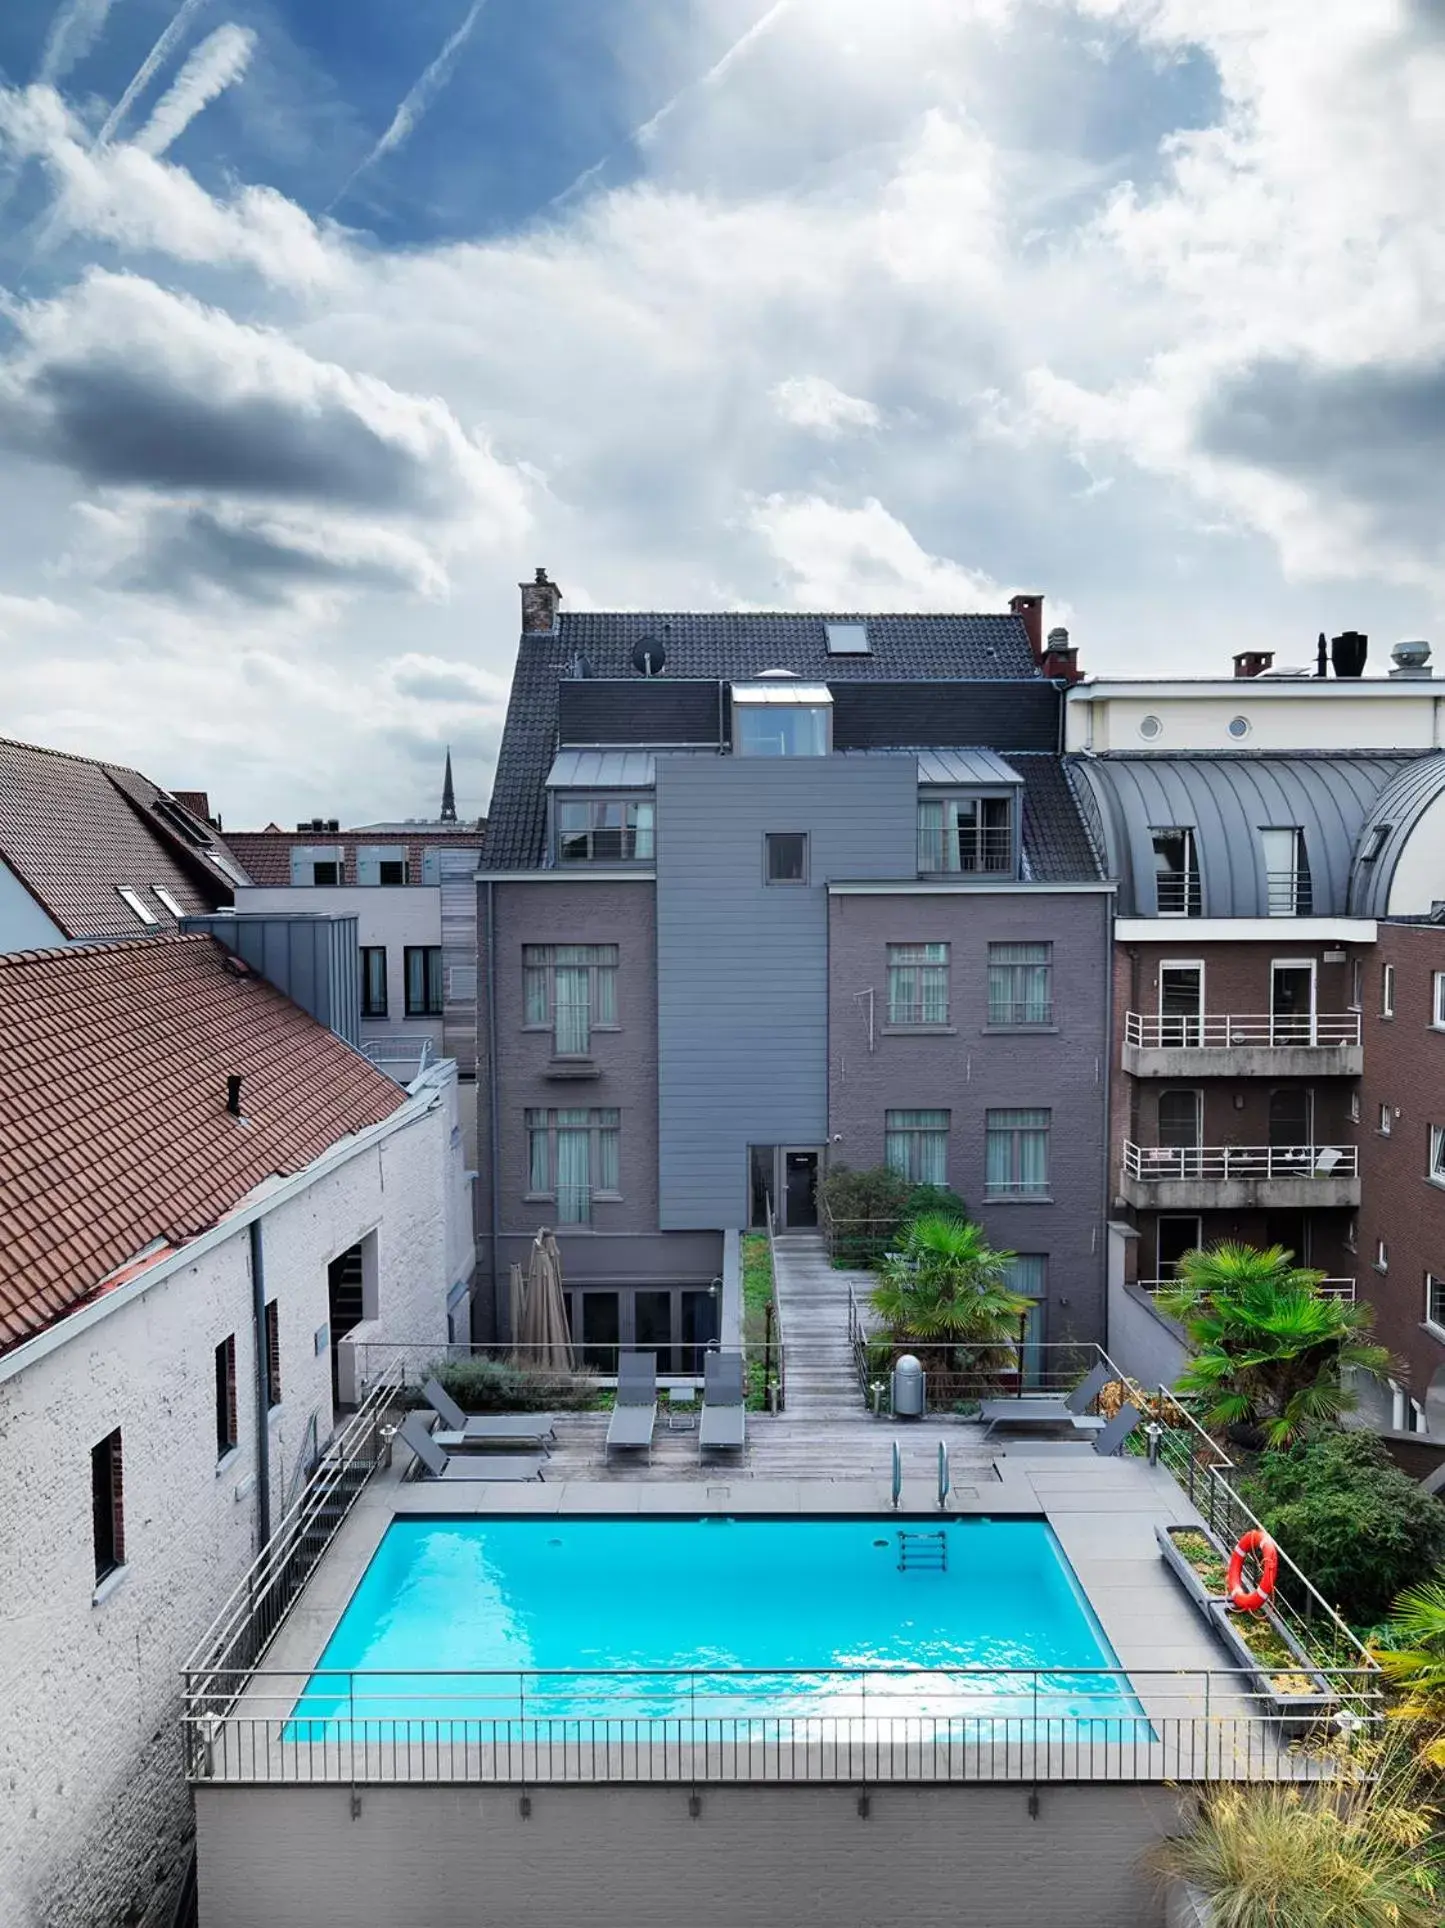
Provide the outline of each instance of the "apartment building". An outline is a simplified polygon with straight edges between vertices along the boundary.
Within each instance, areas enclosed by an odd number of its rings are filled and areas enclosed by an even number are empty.
[[[444,1063],[404,1091],[208,936],[177,937],[0,956],[0,1626],[0,1919],[11,1928],[93,1928],[104,1921],[167,1928],[188,1860],[192,1818],[176,1736],[181,1665],[326,1447],[351,1390],[361,1341],[445,1342],[449,1305],[463,1303],[472,1259],[469,1195],[457,1140],[457,1079]]]
[[[725,1234],[773,1216],[787,1231],[817,1227],[819,1181],[831,1164],[880,1165],[959,1190],[997,1243],[1018,1253],[1015,1282],[1035,1300],[1038,1337],[1102,1336],[1110,895],[1062,764],[1063,690],[1078,672],[1064,631],[1042,637],[1042,598],[1017,597],[1009,615],[569,614],[542,571],[522,589],[522,632],[479,881],[481,1121],[478,1334],[486,1338],[506,1321],[498,1285],[542,1221],[558,1228],[575,1335],[587,1346],[683,1347],[713,1336]]]
[[[1082,685],[1069,696],[1069,773],[1109,875],[1117,880],[1111,1152],[1118,1279],[1147,1293],[1170,1281],[1185,1251],[1226,1238],[1284,1246],[1327,1275],[1332,1290],[1373,1299],[1387,1343],[1411,1357],[1407,1377],[1366,1402],[1380,1424],[1420,1411],[1436,1366],[1426,1313],[1431,1253],[1411,1247],[1410,1317],[1373,1261],[1394,1139],[1382,1083],[1404,1088],[1404,1066],[1390,1061],[1400,1035],[1377,1007],[1408,959],[1421,1012],[1433,992],[1414,983],[1433,939],[1403,919],[1427,918],[1445,899],[1445,846],[1441,840],[1445,691],[1418,659],[1423,645],[1404,645],[1407,661],[1385,677],[1268,674],[1268,658],[1241,657],[1234,679]],[[1445,1106],[1428,1099],[1430,1053],[1418,1038],[1408,1086],[1419,1115]]]

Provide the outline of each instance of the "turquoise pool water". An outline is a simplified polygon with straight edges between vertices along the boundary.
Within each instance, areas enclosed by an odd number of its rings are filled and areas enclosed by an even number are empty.
[[[293,1710],[287,1738],[316,1738],[339,1722],[669,1720],[813,1714],[885,1719],[910,1717],[1117,1721],[1142,1713],[1123,1681],[1090,1672],[1119,1665],[1049,1526],[1037,1521],[849,1519],[449,1520],[395,1520],[384,1537]]]

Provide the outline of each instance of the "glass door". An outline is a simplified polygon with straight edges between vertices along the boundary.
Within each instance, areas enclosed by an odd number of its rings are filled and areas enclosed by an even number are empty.
[[[1162,1047],[1198,1047],[1202,1042],[1202,1019],[1204,1012],[1204,966],[1202,962],[1177,962],[1160,965],[1159,985],[1160,1041]]]
[[[1271,966],[1271,1043],[1275,1045],[1313,1045],[1316,1041],[1316,973],[1314,960],[1275,960]]]

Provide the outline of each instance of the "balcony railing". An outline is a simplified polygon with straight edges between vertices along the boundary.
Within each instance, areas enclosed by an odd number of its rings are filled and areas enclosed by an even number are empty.
[[[637,828],[598,828],[585,832],[568,833],[558,836],[557,859],[559,865],[637,861],[652,861],[655,855],[654,832],[651,827]]]
[[[1198,917],[1201,913],[1201,899],[1200,878],[1196,870],[1177,872],[1159,872],[1156,876],[1157,903],[1158,913],[1161,917]]]
[[[1361,1039],[1361,1020],[1359,1012],[1243,1015],[1231,1014],[1188,1015],[1130,1012],[1125,1015],[1125,1043],[1143,1049],[1322,1048],[1359,1046]]]
[[[1143,1147],[1127,1141],[1123,1147],[1125,1175],[1141,1182],[1333,1179],[1358,1177],[1358,1149],[1352,1145],[1330,1145]]]
[[[1014,866],[1013,832],[1007,825],[959,831],[943,829],[920,829],[918,833],[918,870],[925,874],[1011,874]]]
[[[1352,1301],[1356,1298],[1356,1280],[1352,1277],[1325,1277],[1319,1283],[1318,1290],[1322,1296]],[[1138,1288],[1153,1296],[1176,1291],[1182,1282],[1176,1277],[1167,1277],[1140,1278],[1134,1282]]]
[[[1267,898],[1267,914],[1272,917],[1308,917],[1312,915],[1312,879],[1307,871],[1266,872]]]

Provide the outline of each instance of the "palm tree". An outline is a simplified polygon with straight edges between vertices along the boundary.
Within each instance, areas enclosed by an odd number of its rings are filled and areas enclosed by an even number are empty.
[[[1295,1266],[1290,1253],[1278,1246],[1262,1249],[1241,1243],[1227,1242],[1183,1256],[1175,1289],[1159,1298],[1162,1309],[1182,1323],[1194,1354],[1180,1378],[1177,1389],[1202,1398],[1206,1423],[1249,1445],[1285,1446],[1306,1429],[1334,1422],[1356,1402],[1343,1377],[1350,1370],[1383,1375],[1390,1366],[1389,1352],[1366,1339],[1374,1317],[1371,1307],[1321,1293],[1322,1273]]]
[[[1404,1691],[1391,1710],[1394,1717],[1418,1724],[1415,1731],[1425,1738],[1420,1757],[1429,1766],[1445,1769],[1445,1569],[1434,1579],[1400,1595],[1388,1621],[1392,1636],[1405,1643],[1399,1648],[1377,1648],[1375,1655],[1387,1679]]]
[[[1014,1253],[991,1248],[980,1225],[945,1213],[928,1213],[906,1225],[899,1250],[886,1254],[871,1302],[893,1346],[910,1345],[929,1355],[923,1363],[938,1374],[995,1372],[1018,1365],[1014,1345],[1031,1301],[1007,1288],[1006,1281]]]

